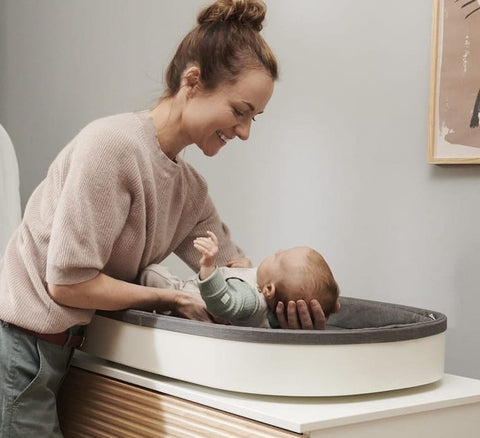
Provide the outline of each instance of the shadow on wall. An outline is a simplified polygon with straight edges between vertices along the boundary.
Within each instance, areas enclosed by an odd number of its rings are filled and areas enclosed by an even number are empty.
[[[461,253],[459,258],[452,267],[454,274],[453,292],[456,298],[453,322],[449,327],[447,334],[447,354],[446,369],[448,373],[453,371],[459,375],[467,376],[480,377],[474,373],[478,370],[478,363],[474,364],[475,360],[459,361],[458,358],[463,356],[465,350],[472,352],[480,351],[480,339],[477,328],[478,324],[478,307],[472,304],[471,296],[477,293],[478,287],[480,283],[480,272],[478,268],[478,255],[480,252],[480,238],[472,234],[472,242],[471,246]],[[460,337],[462,342],[457,342]]]
[[[441,180],[453,178],[456,180],[458,179],[477,180],[480,175],[480,166],[477,164],[458,164],[438,165],[439,164],[431,166],[430,173],[432,180]]]

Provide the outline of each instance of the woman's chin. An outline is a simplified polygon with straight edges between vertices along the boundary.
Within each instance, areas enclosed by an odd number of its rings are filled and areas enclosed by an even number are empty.
[[[201,148],[201,151],[202,149],[204,155],[209,157],[213,157],[214,156],[219,152],[220,148]]]

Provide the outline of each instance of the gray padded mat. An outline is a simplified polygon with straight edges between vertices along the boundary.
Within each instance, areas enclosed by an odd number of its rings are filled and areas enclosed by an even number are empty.
[[[332,314],[328,320],[327,329],[322,331],[314,330],[294,330],[242,327],[201,322],[138,310],[129,310],[118,312],[97,311],[97,315],[125,322],[131,324],[189,334],[197,336],[203,336],[236,341],[281,344],[303,344],[314,345],[354,344],[401,341],[431,336],[445,331],[447,327],[447,319],[445,315],[434,311],[393,304],[348,297],[340,297],[341,307],[339,312]]]

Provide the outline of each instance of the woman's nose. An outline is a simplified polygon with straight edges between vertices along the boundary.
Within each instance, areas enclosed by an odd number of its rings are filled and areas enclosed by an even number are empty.
[[[251,125],[251,119],[249,119],[235,126],[235,132],[236,136],[242,140],[247,140],[249,137]]]

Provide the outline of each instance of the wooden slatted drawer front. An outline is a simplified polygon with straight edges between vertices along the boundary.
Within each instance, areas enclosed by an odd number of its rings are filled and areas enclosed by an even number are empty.
[[[121,437],[142,438],[164,437],[193,438],[233,438],[237,437],[254,438],[274,438],[301,437],[302,435],[280,429],[174,397],[122,382],[87,371],[72,367],[66,378],[58,399],[60,422],[65,438],[84,438],[88,437],[101,438]]]

